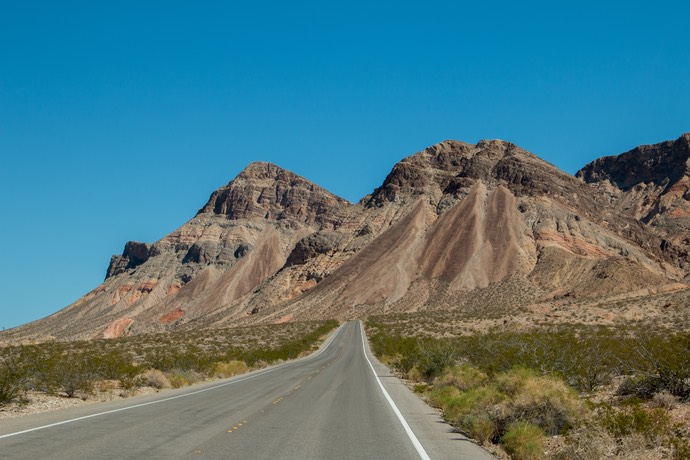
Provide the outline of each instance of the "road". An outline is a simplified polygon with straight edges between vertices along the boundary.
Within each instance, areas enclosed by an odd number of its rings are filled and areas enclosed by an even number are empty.
[[[479,459],[492,457],[451,429],[372,356],[364,337],[361,322],[347,322],[336,331],[319,351],[308,357],[226,380],[157,394],[6,420],[0,424],[0,457],[15,459],[226,459],[230,458],[285,459],[409,459],[429,458]]]

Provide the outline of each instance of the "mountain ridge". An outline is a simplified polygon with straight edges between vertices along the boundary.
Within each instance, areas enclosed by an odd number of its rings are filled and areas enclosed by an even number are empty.
[[[655,192],[643,194],[634,187],[620,188],[608,179],[653,157],[658,169],[665,164],[658,158],[682,158],[690,138],[686,133],[675,141],[640,147],[608,160],[595,160],[573,177],[513,143],[487,139],[473,144],[448,139],[398,161],[380,187],[353,204],[296,174],[266,162],[251,162],[236,178],[214,192],[191,220],[154,243],[127,242],[122,255],[112,256],[104,283],[71,305],[48,317],[5,332],[0,338],[32,340],[108,337],[178,328],[324,318],[354,318],[382,312],[456,308],[475,291],[505,285],[531,286],[541,303],[564,295],[597,296],[677,284],[688,277],[690,258],[682,234],[686,220],[676,210],[688,205],[687,170],[673,163],[682,174],[648,188]],[[624,206],[649,200],[658,211],[655,218],[646,221]]]

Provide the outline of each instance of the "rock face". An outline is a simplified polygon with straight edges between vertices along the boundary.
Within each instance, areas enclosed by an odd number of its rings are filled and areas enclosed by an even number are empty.
[[[639,219],[668,241],[680,246],[685,254],[690,248],[690,133],[686,133],[676,140],[663,142],[658,144],[641,146],[620,155],[600,158],[587,165],[577,173],[577,177],[597,187],[600,192],[607,195],[610,203],[618,212]]]
[[[126,243],[122,256],[114,255],[112,257],[106,275],[106,279],[119,274],[136,267],[144,263],[152,256],[157,255],[157,249],[148,244],[132,241]]]
[[[347,204],[347,202],[299,176],[269,163],[256,163],[251,164],[230,183],[212,194],[207,204],[198,213],[223,215],[232,220],[247,219],[257,219],[281,221],[296,221],[305,225],[323,225],[332,224],[335,219],[333,209]]]
[[[459,308],[467,299],[485,290],[537,302],[568,296],[593,297],[653,289],[683,281],[690,270],[688,251],[688,134],[674,142],[640,147],[617,157],[606,157],[589,164],[574,178],[510,142],[492,140],[471,144],[445,140],[397,163],[380,187],[354,205],[294,174],[269,163],[252,163],[226,186],[214,192],[192,220],[153,244],[128,242],[121,256],[112,257],[104,283],[70,306],[49,317],[5,332],[0,339],[28,339],[109,337],[168,329],[336,317],[340,319],[362,317],[372,313]]]

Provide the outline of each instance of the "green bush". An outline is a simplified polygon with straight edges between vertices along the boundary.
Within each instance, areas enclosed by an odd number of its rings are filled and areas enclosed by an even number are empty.
[[[671,432],[672,424],[669,416],[664,409],[658,408],[651,409],[644,406],[639,402],[635,402],[623,407],[615,407],[607,404],[603,404],[599,406],[601,425],[613,436],[618,439],[635,434],[643,435],[649,446],[662,442],[664,436]]]
[[[621,396],[630,396],[642,399],[651,399],[655,394],[664,390],[664,384],[655,376],[644,376],[636,375],[627,377],[622,381],[617,390],[617,394]]]
[[[453,343],[446,341],[420,341],[418,345],[418,356],[416,366],[424,378],[431,380],[440,375],[449,367],[455,364],[458,354],[457,350]]]
[[[510,397],[509,412],[509,418],[513,420],[527,421],[539,427],[547,434],[552,435],[561,434],[576,425],[581,418],[584,410],[576,393],[557,377],[551,376],[538,376],[529,370],[518,368],[496,377],[496,385]]]
[[[622,391],[646,399],[650,398],[656,393],[665,390],[683,400],[690,400],[690,336],[686,334],[657,334],[645,333],[636,339],[632,347],[633,352],[626,361],[628,374],[635,376]]]
[[[511,424],[507,429],[501,440],[504,447],[514,460],[538,460],[544,458],[544,445],[545,437],[543,432],[539,427],[528,422],[520,421]]]
[[[460,431],[473,438],[483,442],[495,440],[500,430],[501,417],[497,413],[496,409],[504,399],[504,395],[491,386],[481,386],[462,391],[456,387],[452,386],[437,386],[428,393],[428,399],[431,404],[442,409],[444,418],[457,427]]]
[[[92,393],[94,382],[97,377],[97,372],[87,357],[73,357],[58,363],[54,363],[51,370],[50,379],[50,387],[60,389],[70,398],[76,396],[77,391],[84,395]]]
[[[509,425],[521,421],[530,423],[548,434],[560,434],[577,425],[582,417],[584,409],[576,394],[561,380],[552,376],[539,376],[529,369],[517,368],[496,375],[493,380],[489,380],[482,372],[465,365],[450,369],[436,380],[436,384],[426,395],[431,404],[442,409],[445,418],[465,434],[482,442],[490,441],[499,442]]]
[[[22,366],[20,358],[14,349],[8,349],[3,355],[0,360],[0,406],[6,405],[22,397],[25,392],[26,373]]]
[[[435,381],[435,384],[443,386],[452,386],[461,390],[465,391],[488,383],[489,378],[484,372],[467,364],[463,364],[463,365],[451,367]]]

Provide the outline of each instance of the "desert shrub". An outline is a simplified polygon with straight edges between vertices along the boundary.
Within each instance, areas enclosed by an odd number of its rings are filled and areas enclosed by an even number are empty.
[[[124,375],[119,380],[119,386],[129,394],[133,394],[138,387],[142,386],[142,379],[138,376],[128,376]]]
[[[537,376],[532,371],[518,368],[497,377],[496,385],[512,399],[509,405],[509,419],[514,420],[527,421],[539,427],[546,433],[550,435],[559,434],[576,425],[583,413],[583,407],[575,392],[561,380],[552,376]]]
[[[666,390],[681,399],[690,400],[690,335],[686,333],[664,333],[631,329],[624,331],[592,326],[562,326],[555,328],[522,332],[499,330],[453,339],[420,339],[392,334],[386,326],[370,320],[372,350],[379,356],[388,357],[385,361],[406,375],[415,366],[425,376],[441,374],[440,370],[460,359],[490,376],[519,366],[532,369],[539,374],[551,374],[561,376],[570,386],[582,391],[591,391],[601,384],[609,383],[612,377],[621,375],[634,376],[622,391],[648,399],[659,391]]]
[[[456,347],[450,341],[420,341],[418,345],[418,354],[416,366],[424,378],[430,380],[440,375],[447,368],[453,365],[456,361],[458,354]]]
[[[428,401],[433,405],[437,407],[441,408],[445,410],[452,400],[458,398],[461,393],[459,389],[453,386],[436,386],[427,394]]]
[[[636,375],[627,377],[622,381],[617,390],[617,394],[621,396],[630,396],[642,399],[651,399],[655,393],[663,391],[663,384],[656,376],[644,376]]]
[[[525,421],[519,421],[511,424],[507,429],[501,440],[504,447],[514,460],[538,460],[544,458],[544,452],[543,452],[545,437],[543,431],[537,426]]]
[[[118,386],[117,382],[112,380],[101,380],[95,384],[95,387],[99,393],[112,393]]]
[[[166,375],[161,371],[157,369],[149,369],[141,374],[141,381],[143,385],[152,387],[158,389],[171,388],[171,383]]]
[[[463,392],[454,387],[451,386],[433,390],[430,395],[430,401],[442,409],[445,418],[465,434],[481,442],[496,441],[504,425],[503,409],[501,404],[505,397],[492,386],[482,386]]]
[[[459,428],[459,430],[469,436],[482,442],[491,441],[497,441],[505,427],[504,404],[505,396],[491,386],[484,386],[460,393],[457,397],[450,400],[445,407],[444,413],[452,424]]]
[[[217,362],[213,369],[213,376],[223,378],[231,377],[236,375],[245,373],[249,371],[249,367],[242,361],[234,360],[224,362]]]
[[[49,383],[49,387],[62,390],[69,398],[74,397],[78,392],[84,394],[92,393],[95,380],[98,376],[92,362],[85,355],[64,360],[60,360],[58,363],[54,362],[48,375]]]
[[[234,370],[227,368],[221,372],[234,373],[243,367],[236,363],[249,356],[253,365],[264,366],[272,362],[294,358],[311,350],[316,342],[325,334],[338,326],[338,321],[333,321],[258,326],[197,331],[181,331],[141,335],[123,338],[65,342],[53,341],[39,344],[0,348],[0,401],[16,400],[28,389],[54,394],[62,392],[70,396],[91,393],[95,385],[103,381],[118,382],[120,387],[128,391],[147,383],[141,372],[147,368],[178,375],[178,385],[186,385],[204,376],[211,376],[216,369],[216,363],[236,361]],[[168,382],[158,377],[153,379],[153,386],[162,387],[168,386]],[[6,367],[10,355],[16,355],[17,366]]]
[[[641,335],[633,344],[633,352],[628,360],[628,374],[638,376],[638,382],[647,384],[640,387],[640,392],[639,396],[652,397],[654,393],[664,390],[684,400],[690,400],[690,337],[686,334],[657,334],[647,333]],[[648,387],[652,387],[656,391],[650,392]]]
[[[650,406],[653,408],[660,408],[669,411],[676,407],[678,401],[676,397],[666,390],[664,390],[655,394],[650,402]]]
[[[565,445],[554,457],[559,460],[600,460],[606,458],[615,458],[616,452],[620,452],[620,444],[605,430],[601,429],[601,426],[596,423],[591,421],[571,431],[565,439]]]
[[[145,363],[146,367],[158,369],[164,371],[180,370],[189,371],[205,374],[209,374],[215,363],[214,357],[195,347],[191,346],[184,350],[173,348],[161,349],[159,348],[151,350],[145,355]]]
[[[670,443],[672,448],[672,460],[685,460],[690,459],[690,442],[685,438],[679,436],[675,436],[677,437],[672,438]]]
[[[416,365],[419,360],[418,350],[415,349],[415,353],[399,353],[391,357],[387,357],[385,360],[393,367],[412,380],[423,380],[425,376]]]
[[[433,388],[425,394],[431,404],[442,409],[445,418],[465,434],[482,442],[490,441],[500,442],[508,427],[517,422],[528,422],[548,434],[560,434],[577,425],[582,418],[584,409],[575,392],[561,380],[552,376],[539,376],[529,369],[517,368],[496,375],[493,380],[488,379],[485,374],[466,365],[449,369],[437,379]]]
[[[105,379],[122,380],[129,380],[133,381],[137,375],[141,372],[140,368],[132,363],[132,358],[129,354],[115,351],[110,351],[99,353],[95,351],[91,353],[91,362],[97,373],[99,378]]]
[[[434,382],[438,385],[445,386],[452,386],[461,390],[464,391],[486,384],[488,381],[488,376],[482,371],[467,364],[464,364],[459,366],[455,366],[448,369]]]
[[[414,338],[397,336],[391,335],[380,331],[370,335],[370,344],[373,352],[382,360],[404,374],[408,374],[416,364],[419,358],[419,353],[418,340]]]
[[[226,355],[226,360],[230,360],[234,359],[244,361],[249,367],[255,367],[257,363],[272,363],[297,358],[306,352],[310,351],[315,343],[324,335],[337,327],[339,323],[335,320],[328,320],[322,325],[300,338],[287,342],[276,348],[254,348],[229,355]]]
[[[690,334],[637,328],[613,329],[606,327],[567,325],[523,332],[498,329],[487,333],[436,341],[437,345],[452,349],[456,361],[437,376],[423,392],[430,402],[443,410],[445,418],[469,436],[482,441],[489,438],[494,442],[501,442],[509,426],[518,422],[527,422],[549,435],[565,433],[568,442],[560,458],[593,459],[623,456],[643,458],[653,446],[663,445],[676,458],[690,458],[687,430],[672,426],[667,412],[678,402],[690,400]],[[385,324],[385,317],[368,320],[373,351],[396,357],[388,362],[400,370],[404,368],[423,379],[429,374],[422,371],[441,367],[421,367],[422,348],[433,349],[433,339],[418,339],[402,335],[413,324],[399,317],[396,328]],[[625,377],[618,389],[618,395],[629,396],[621,406],[596,406],[592,416],[572,391],[590,392],[600,385],[610,383],[614,377]],[[649,400],[648,407],[641,400]]]
[[[0,406],[8,404],[18,399],[24,394],[25,390],[26,372],[22,365],[20,358],[15,350],[7,350],[0,359]]]
[[[425,380],[430,381],[443,373],[449,367],[455,365],[459,352],[456,343],[448,340],[436,340],[411,338],[391,335],[379,332],[371,335],[370,340],[372,350],[384,362],[391,366],[405,376],[412,380]]]
[[[490,414],[484,413],[473,413],[466,416],[463,424],[474,439],[478,440],[480,443],[484,444],[489,442],[496,438],[497,434],[497,427],[495,421]]]
[[[690,449],[687,439],[678,426],[673,426],[669,416],[664,409],[647,407],[639,401],[633,401],[621,406],[615,406],[605,403],[598,404],[588,421],[570,432],[566,438],[566,445],[555,458],[566,460],[598,460],[604,458],[616,458],[635,459],[658,458],[658,447],[663,446],[673,459],[687,459]]]
[[[180,369],[172,371],[168,378],[172,388],[179,388],[191,385],[201,380],[201,376],[196,372],[192,370],[178,370]]]
[[[415,382],[420,382],[424,385],[428,385],[429,383],[425,378],[421,371],[416,367],[412,367],[406,374],[402,372],[402,377],[406,377],[409,380]]]
[[[579,331],[564,328],[560,330],[519,332],[492,332],[458,339],[458,347],[461,351],[461,356],[474,366],[491,375],[518,367],[530,368],[541,374],[553,374],[561,376],[570,385],[580,390],[591,391],[598,385],[608,382],[617,371],[621,357],[627,353],[616,338],[606,330],[598,329]]]
[[[616,407],[606,404],[599,405],[600,419],[601,425],[614,437],[619,439],[636,434],[642,435],[650,447],[651,446],[662,442],[664,436],[671,432],[672,424],[670,418],[664,409],[656,408],[647,408],[637,401],[626,406],[620,407]]]

